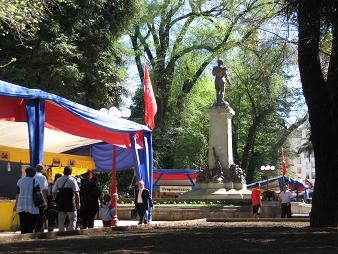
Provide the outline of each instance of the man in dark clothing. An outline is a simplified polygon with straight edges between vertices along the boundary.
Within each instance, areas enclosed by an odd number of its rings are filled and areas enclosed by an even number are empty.
[[[94,228],[94,223],[95,217],[99,210],[99,200],[100,202],[100,206],[103,202],[102,196],[102,192],[101,189],[97,186],[97,182],[96,178],[90,179],[89,180],[88,174],[86,174],[81,181],[81,182],[80,194],[82,206],[81,204],[80,214],[82,229],[90,228]]]
[[[139,218],[139,223],[137,224],[142,224],[142,223],[146,224],[148,223],[148,219],[146,215],[146,211],[150,208],[148,207],[153,207],[153,204],[152,199],[150,195],[150,193],[148,189],[144,188],[144,183],[143,181],[139,181],[138,184],[138,191],[136,192],[135,199],[135,205]]]

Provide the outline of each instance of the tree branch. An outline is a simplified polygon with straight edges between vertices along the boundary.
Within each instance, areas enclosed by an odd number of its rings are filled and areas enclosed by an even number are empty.
[[[159,40],[155,30],[154,24],[147,23],[147,26],[150,32],[151,32],[155,47],[156,52],[157,56],[159,51],[160,45]]]
[[[155,63],[154,58],[151,51],[149,46],[146,40],[142,35],[138,26],[136,26],[135,29],[135,35],[139,40],[143,47],[147,55],[150,62],[151,62],[151,63],[153,67]]]
[[[139,46],[138,41],[137,43],[138,37],[134,34],[136,33],[132,33],[130,36],[131,38],[133,49],[135,54],[134,58],[138,69],[139,75],[141,82],[142,84],[143,82],[143,78],[144,74],[141,59],[141,55]]]

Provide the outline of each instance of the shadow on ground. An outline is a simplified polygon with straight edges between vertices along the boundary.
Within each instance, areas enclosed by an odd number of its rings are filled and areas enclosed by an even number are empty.
[[[288,253],[338,253],[338,230],[334,228],[320,229],[311,229],[304,223],[293,223],[292,225],[285,223],[204,223],[180,225],[170,225],[155,227],[150,227],[146,226],[119,232],[93,232],[93,234],[62,237],[56,239],[40,240],[30,240],[15,242],[7,242],[0,244],[0,253],[97,253],[215,253]]]

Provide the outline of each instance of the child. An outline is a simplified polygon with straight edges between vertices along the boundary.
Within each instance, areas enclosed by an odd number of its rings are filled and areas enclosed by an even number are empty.
[[[105,227],[110,227],[112,222],[112,219],[114,215],[115,211],[115,209],[111,207],[111,199],[110,195],[106,194],[103,199],[103,203],[101,209],[101,216],[104,228]]]

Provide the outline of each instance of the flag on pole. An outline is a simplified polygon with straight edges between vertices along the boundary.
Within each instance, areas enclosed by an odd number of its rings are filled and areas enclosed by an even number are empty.
[[[309,186],[308,187],[309,189],[313,189],[314,187],[312,183],[307,179],[305,179],[305,184]]]
[[[157,106],[156,101],[152,87],[150,79],[147,65],[145,63],[144,72],[144,81],[143,79],[144,85],[144,92],[145,112],[145,124],[151,128],[152,129],[154,129],[155,125],[155,123],[154,118],[157,112]]]
[[[282,145],[282,160],[283,172],[283,176],[287,175],[286,174],[286,163],[284,153],[284,149]]]

